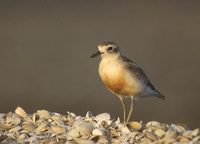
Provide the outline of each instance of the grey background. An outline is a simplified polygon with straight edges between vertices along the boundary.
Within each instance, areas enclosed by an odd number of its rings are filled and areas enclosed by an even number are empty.
[[[170,123],[183,123],[191,127],[199,127],[200,116],[199,111],[199,107],[200,97],[199,93],[200,79],[200,59],[199,55],[200,49],[200,1],[188,0],[170,0],[122,1],[112,0],[114,1],[86,1],[57,1],[53,0],[45,1],[18,1],[2,0],[0,3],[0,112],[14,111],[17,106],[23,107],[27,112],[31,113],[39,109],[45,109],[61,113],[65,113],[71,111],[79,115],[84,115],[88,110],[92,111],[94,115],[104,112],[109,112],[113,117],[122,116],[122,111],[120,102],[117,97],[108,92],[100,80],[97,72],[98,64],[100,59],[90,59],[89,56],[97,51],[97,46],[100,42],[109,40],[118,43],[124,55],[133,60],[142,67],[152,82],[167,98],[165,102],[155,98],[142,99],[137,102],[133,119],[146,121],[155,120]]]

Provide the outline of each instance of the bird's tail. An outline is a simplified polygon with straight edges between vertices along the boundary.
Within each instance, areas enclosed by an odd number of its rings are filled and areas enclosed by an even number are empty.
[[[165,100],[165,96],[159,93],[160,94],[155,95],[156,97],[160,99]]]

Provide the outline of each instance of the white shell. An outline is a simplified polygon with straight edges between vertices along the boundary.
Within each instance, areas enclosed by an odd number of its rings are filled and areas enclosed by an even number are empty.
[[[178,133],[177,126],[173,124],[169,127],[169,128],[166,133],[166,137],[175,138],[177,137],[177,131]]]
[[[104,128],[96,128],[98,129],[94,129],[92,132],[92,135],[102,136],[106,136],[108,133],[108,131]]]
[[[21,107],[17,107],[15,111],[15,113],[19,115],[24,118],[28,116],[28,115]]]
[[[155,133],[158,137],[160,137],[164,136],[166,132],[164,130],[159,129],[155,130],[154,134]]]
[[[96,121],[101,123],[104,119],[106,121],[110,120],[110,114],[107,113],[103,113],[98,115],[93,119]]]
[[[42,119],[47,119],[51,118],[51,116],[47,110],[38,110],[37,113],[41,120]]]
[[[82,121],[80,121],[76,123],[72,126],[76,129],[76,130],[82,134],[87,134],[85,135],[91,134],[94,128],[92,124],[88,122]]]

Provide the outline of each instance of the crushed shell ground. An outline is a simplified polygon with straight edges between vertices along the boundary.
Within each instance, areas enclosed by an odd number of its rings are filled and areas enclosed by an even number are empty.
[[[133,121],[128,123],[126,126],[117,119],[112,119],[108,113],[103,113],[96,116],[93,116],[91,112],[87,112],[85,116],[78,116],[73,113],[69,112],[63,115],[45,110],[39,110],[32,114],[27,114],[21,107],[17,107],[14,113],[12,112],[6,113],[8,114],[2,113],[0,115],[0,143],[5,144],[17,144],[21,143],[42,144],[105,144],[200,144],[200,132],[199,128],[194,129],[192,130],[183,126],[175,124],[170,124],[170,125],[156,121],[151,121],[146,123]]]

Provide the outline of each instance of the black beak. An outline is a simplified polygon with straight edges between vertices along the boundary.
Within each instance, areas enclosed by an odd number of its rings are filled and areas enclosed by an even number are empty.
[[[97,52],[90,56],[90,58],[93,58],[98,56],[103,53],[99,52],[101,51],[97,51]]]

